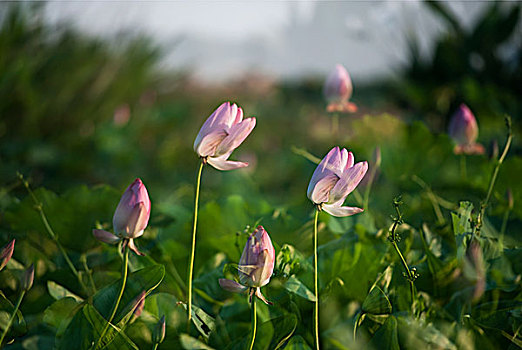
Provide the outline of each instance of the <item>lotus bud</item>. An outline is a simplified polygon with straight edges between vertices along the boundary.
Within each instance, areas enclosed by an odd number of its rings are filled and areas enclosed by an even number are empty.
[[[243,119],[243,110],[235,104],[230,105],[230,101],[220,105],[205,122],[201,128],[194,142],[194,150],[204,162],[208,163],[218,170],[230,170],[248,166],[248,163],[228,160],[231,153],[242,143],[255,127],[256,119],[252,118]]]
[[[154,344],[158,344],[162,343],[165,337],[166,331],[166,327],[165,316],[163,315],[155,327],[152,334],[152,341]]]
[[[116,234],[125,238],[136,238],[142,235],[148,223],[150,217],[151,203],[146,189],[142,181],[138,178],[128,187],[122,196],[114,214],[113,221],[114,230]]]
[[[323,93],[328,103],[327,110],[329,112],[355,112],[357,109],[356,105],[348,101],[352,94],[353,88],[351,79],[346,69],[341,64],[337,64],[334,70],[330,74],[326,80],[323,89]]]
[[[135,299],[133,309],[134,309],[131,322],[134,322],[140,316],[143,311],[145,303],[146,291],[144,291]]]
[[[458,109],[454,114],[451,119],[448,132],[450,136],[456,144],[455,151],[456,154],[483,154],[485,151],[484,147],[476,142],[478,135],[478,126],[475,117],[469,108],[465,104],[461,104]]]
[[[26,291],[30,290],[33,284],[34,276],[34,264],[31,264],[29,268],[25,270],[21,280],[21,286],[22,290]]]
[[[262,226],[258,226],[256,230],[249,236],[239,262],[239,277],[241,284],[250,287],[261,287],[265,285],[269,282],[273,272],[275,259],[275,252],[269,236],[265,229]]]
[[[341,151],[339,147],[334,147],[323,159],[314,172],[310,181],[307,192],[308,198],[321,209],[334,216],[341,217],[353,215],[362,212],[362,208],[342,206],[346,198],[358,185],[368,170],[368,162],[361,162],[354,164],[354,157],[352,153],[343,148]]]
[[[14,239],[4,246],[0,254],[0,271],[5,267],[11,258],[14,250],[15,240],[16,239]]]

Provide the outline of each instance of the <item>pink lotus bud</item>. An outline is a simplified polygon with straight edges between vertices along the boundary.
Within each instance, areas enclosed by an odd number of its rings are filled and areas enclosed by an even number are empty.
[[[324,84],[323,91],[325,97],[328,103],[327,112],[354,112],[358,109],[355,104],[348,102],[352,94],[353,90],[351,79],[346,69],[341,64],[337,64],[334,70],[330,74]]]
[[[250,287],[261,287],[265,285],[269,282],[274,269],[275,257],[275,252],[269,236],[265,229],[261,226],[258,226],[256,230],[249,237],[247,241],[241,257],[238,268],[239,270],[239,277],[241,284]]]
[[[0,254],[0,271],[5,267],[11,258],[14,250],[15,240],[16,239],[14,239],[4,246]]]
[[[145,303],[146,291],[144,291],[135,299],[134,304],[134,309],[131,322],[135,320],[140,316],[143,311]]]
[[[243,119],[243,110],[235,104],[231,105],[230,102],[225,102],[215,110],[202,126],[194,142],[194,149],[198,155],[215,168],[219,170],[230,170],[248,166],[248,163],[228,160],[231,153],[242,143],[255,127],[256,121],[255,117]]]
[[[30,266],[24,273],[21,280],[21,286],[22,290],[26,291],[30,290],[33,284],[34,276],[34,264],[31,264]]]
[[[146,188],[140,179],[136,179],[126,190],[122,196],[114,214],[113,221],[113,225],[116,235],[125,238],[130,238],[132,239],[141,236],[148,223],[150,217],[151,203]]]
[[[465,104],[461,104],[458,109],[454,114],[451,119],[448,132],[450,136],[455,142],[457,144],[455,148],[455,153],[460,154],[460,153],[469,154],[482,154],[486,151],[483,146],[475,142],[478,136],[478,126],[475,118],[472,112]]]
[[[323,209],[331,215],[340,217],[353,215],[362,212],[363,209],[355,207],[342,206],[346,198],[357,186],[363,178],[368,169],[368,165],[367,161],[354,164],[354,157],[352,153],[343,148],[341,151],[339,147],[334,147],[323,159],[314,172],[310,181],[307,192],[308,198],[321,209]]]

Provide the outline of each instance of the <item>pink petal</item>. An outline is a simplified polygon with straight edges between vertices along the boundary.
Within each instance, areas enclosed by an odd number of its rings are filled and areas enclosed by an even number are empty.
[[[336,169],[339,169],[341,164],[341,155],[339,147],[333,147],[328,153],[322,160],[315,170],[310,181],[307,191],[307,197],[313,201],[312,196],[314,189],[319,181],[328,176],[336,173]],[[334,167],[336,163],[338,163],[338,167]],[[322,203],[320,202],[314,202],[315,203]]]
[[[340,217],[350,216],[356,214],[360,213],[364,211],[364,209],[355,207],[341,206],[336,205],[332,204],[324,204],[322,207],[323,210],[333,216]]]
[[[266,304],[269,305],[273,305],[273,303],[269,301],[267,301],[265,297],[263,295],[260,290],[260,288],[257,288],[255,292],[256,297],[257,297],[261,300]]]
[[[256,118],[248,118],[234,125],[228,130],[228,134],[217,147],[214,156],[220,156],[230,152],[237,148],[246,138],[252,131],[256,124]]]
[[[326,80],[323,88],[323,92],[326,99],[330,102],[341,102],[350,98],[353,90],[352,82],[348,73],[342,65],[338,64],[335,68],[329,75]]]
[[[223,140],[227,137],[227,133],[223,126],[218,129],[214,130],[208,134],[203,137],[197,144],[198,140],[197,138],[193,148],[200,157],[214,156],[217,148]]]
[[[329,201],[331,203],[337,202],[345,199],[347,195],[353,191],[357,186],[360,182],[366,173],[368,169],[368,164],[365,160],[365,162],[360,162],[349,168],[343,173],[341,178],[337,182],[331,191]]]
[[[328,174],[317,182],[308,197],[313,203],[318,204],[330,201],[329,200],[329,196],[330,192],[334,187],[339,178],[336,174]]]
[[[226,279],[219,279],[219,283],[222,288],[230,292],[239,293],[246,291],[248,288],[234,281]]]
[[[215,169],[224,171],[237,169],[240,168],[247,167],[249,163],[237,161],[231,161],[227,160],[228,156],[229,155],[225,155],[225,156],[213,158],[215,157],[212,157],[208,158],[207,163],[213,166]]]
[[[110,244],[115,244],[121,240],[119,237],[109,232],[104,230],[94,229],[93,232],[94,237],[99,241]]]
[[[136,254],[140,256],[145,256],[145,254],[139,251],[136,245],[135,244],[133,239],[130,239],[128,243],[128,247]]]

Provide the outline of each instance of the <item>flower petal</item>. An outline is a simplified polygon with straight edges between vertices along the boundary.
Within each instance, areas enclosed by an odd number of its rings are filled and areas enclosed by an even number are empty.
[[[311,179],[307,191],[307,197],[313,201],[312,196],[314,189],[319,181],[328,175],[335,174],[335,169],[334,164],[338,162],[339,168],[341,164],[341,156],[340,152],[339,147],[333,147],[328,153],[322,160],[316,168],[313,174]],[[319,201],[314,203],[320,203]]]
[[[324,204],[321,208],[332,216],[341,217],[349,216],[360,213],[364,211],[364,209],[356,207],[341,206],[333,204]]]
[[[266,304],[269,305],[273,305],[273,303],[269,301],[266,300],[266,299],[261,292],[260,288],[256,288],[255,295]]]
[[[214,156],[217,148],[223,140],[227,137],[227,133],[223,127],[218,129],[214,130],[202,138],[198,144],[194,143],[194,149],[199,156],[201,157]]]
[[[234,281],[226,279],[219,279],[219,283],[222,288],[230,292],[239,293],[246,291],[248,288]]]
[[[94,229],[93,232],[94,237],[99,241],[110,244],[115,244],[121,240],[119,237],[109,232],[104,230]]]
[[[318,204],[328,202],[329,200],[330,191],[334,188],[339,179],[338,175],[332,174],[328,174],[317,182],[310,195],[309,198],[313,203]]]
[[[211,165],[218,170],[223,170],[223,171],[236,169],[246,167],[248,166],[248,162],[232,161],[227,160],[228,156],[229,155],[223,155],[225,156],[217,157],[212,157],[208,158],[207,163]]]
[[[234,125],[228,130],[228,134],[221,142],[217,147],[214,155],[217,157],[223,155],[232,151],[238,147],[246,138],[252,131],[256,124],[256,119],[252,117],[253,118],[248,118]]]
[[[329,201],[330,204],[335,202],[342,201],[346,198],[346,196],[354,190],[360,182],[366,173],[368,169],[368,164],[365,160],[365,162],[360,162],[349,168],[343,173],[341,178],[337,182],[331,191]]]
[[[130,239],[128,243],[128,247],[135,253],[140,256],[145,256],[145,254],[139,251],[136,245],[135,244],[133,239]]]

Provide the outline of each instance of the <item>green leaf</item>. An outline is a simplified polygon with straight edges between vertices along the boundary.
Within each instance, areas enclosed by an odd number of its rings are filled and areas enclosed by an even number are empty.
[[[215,349],[198,340],[192,337],[187,334],[181,334],[180,337],[180,341],[184,349],[191,350],[213,350]]]
[[[14,306],[4,295],[0,289],[0,332],[4,331],[9,319],[14,311]],[[27,332],[27,328],[26,323],[22,314],[20,310],[18,310],[16,315],[6,336],[6,340],[10,341],[9,340],[13,338],[24,334]]]
[[[62,350],[79,349],[89,349],[91,346],[94,339],[92,327],[90,323],[81,310],[75,314],[72,320],[65,331],[62,338],[59,342],[58,349]]]
[[[376,315],[389,314],[392,312],[392,307],[390,301],[386,295],[378,286],[374,286],[370,291],[370,292],[364,301],[362,306],[362,310],[364,313],[368,313]]]
[[[82,298],[71,292],[64,287],[60,285],[53,281],[48,281],[47,284],[48,289],[49,293],[54,299],[58,300],[67,297],[71,297],[77,301],[78,302],[82,302],[83,300]]]
[[[50,326],[55,328],[57,330],[55,334],[57,338],[61,337],[67,328],[67,327],[76,313],[81,307],[77,300],[71,297],[65,297],[58,300],[49,306],[44,312],[43,321]]]
[[[279,317],[270,320],[274,328],[274,334],[273,338],[271,342],[270,348],[275,350],[281,348],[286,342],[294,333],[297,327],[297,317],[293,314],[286,314]]]
[[[453,230],[455,236],[457,248],[457,256],[459,259],[463,257],[465,253],[467,246],[467,238],[472,233],[471,218],[472,220],[471,213],[473,209],[473,204],[470,202],[466,202],[464,201],[460,203],[459,208],[456,213],[454,212],[451,213],[452,216]]]
[[[131,312],[136,298],[144,291],[148,294],[160,284],[164,277],[165,273],[165,269],[163,265],[153,265],[132,273],[128,277],[124,292],[112,324],[118,324],[127,314]],[[121,288],[121,279],[108,286],[103,288],[94,295],[93,300],[93,305],[105,319],[108,319]]]
[[[293,336],[288,343],[284,348],[286,350],[312,350],[312,349],[300,335],[296,335],[298,336]]]
[[[314,302],[315,300],[315,296],[298,278],[293,275],[286,281],[285,285],[284,283],[284,288],[291,293],[295,294],[310,301]]]
[[[397,320],[394,316],[389,316],[385,323],[379,328],[372,338],[369,344],[369,348],[384,350],[400,350],[399,342],[398,339]]]
[[[196,305],[192,305],[192,321],[198,330],[204,338],[208,340],[208,338],[214,330],[216,326],[215,323],[215,319],[209,315],[203,310]],[[186,310],[187,308],[187,303],[182,303]]]

